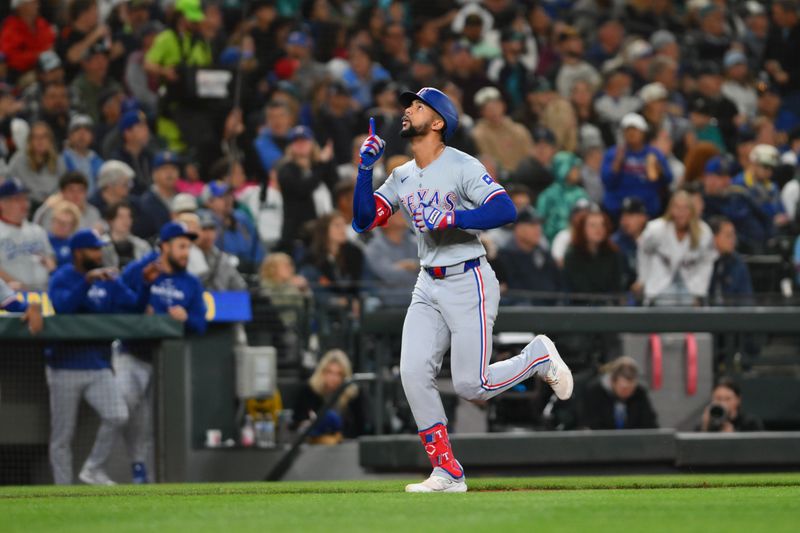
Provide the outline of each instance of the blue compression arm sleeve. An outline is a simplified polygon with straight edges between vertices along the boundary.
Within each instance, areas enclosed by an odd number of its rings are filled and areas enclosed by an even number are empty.
[[[499,194],[476,209],[470,210],[456,210],[455,215],[456,224],[459,228],[466,229],[472,229],[485,230],[503,226],[515,221],[517,215],[515,206],[507,194]]]
[[[24,302],[20,302],[16,300],[13,300],[7,304],[3,309],[9,312],[16,313],[23,312],[27,310],[27,306]]]
[[[373,170],[359,169],[354,193],[353,212],[354,216],[353,223],[353,228],[360,233],[367,230],[372,224],[376,216],[375,200],[373,195],[372,180]]]

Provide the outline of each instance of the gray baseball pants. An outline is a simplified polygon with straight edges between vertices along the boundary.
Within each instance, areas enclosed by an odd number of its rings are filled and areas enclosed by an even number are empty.
[[[115,352],[113,358],[113,364],[118,387],[127,406],[129,414],[128,422],[122,427],[122,435],[132,462],[137,463],[146,463],[150,457],[153,449],[153,422],[152,365],[128,353],[122,352]]]
[[[447,348],[451,349],[451,372],[455,392],[466,400],[488,400],[536,373],[543,374],[549,369],[549,356],[546,346],[536,339],[522,353],[503,361],[489,364],[492,351],[492,332],[499,305],[499,284],[491,267],[482,256],[479,266],[465,271],[463,264],[447,268],[448,277],[435,280],[424,268],[419,274],[405,320],[403,330],[400,368],[403,387],[419,430],[423,431],[439,423],[447,425],[447,420],[438,389],[437,380]]]
[[[128,412],[111,369],[87,370],[55,369],[48,366],[45,371],[50,395],[51,429],[49,451],[55,484],[73,484],[72,454],[71,445],[75,430],[80,402],[83,397],[97,413],[102,420],[92,449],[84,464],[84,468],[93,469],[102,467],[111,453],[116,432],[128,419]]]

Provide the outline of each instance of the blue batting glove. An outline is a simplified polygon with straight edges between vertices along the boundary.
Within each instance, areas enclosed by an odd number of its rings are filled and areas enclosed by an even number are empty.
[[[432,231],[441,230],[456,226],[455,215],[455,211],[444,211],[426,204],[420,204],[415,211],[413,217],[415,226],[421,234]]]
[[[359,170],[371,170],[375,164],[381,157],[384,151],[385,145],[385,141],[375,134],[375,121],[371,116],[370,120],[369,137],[365,140],[360,149],[360,157]]]

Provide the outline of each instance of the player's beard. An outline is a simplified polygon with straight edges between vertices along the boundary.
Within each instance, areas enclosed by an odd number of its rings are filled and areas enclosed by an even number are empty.
[[[167,255],[167,260],[173,273],[177,273],[186,271],[188,265],[183,265],[171,256]]]
[[[100,268],[103,266],[101,262],[96,261],[93,259],[88,257],[84,257],[81,261],[81,267],[85,273],[95,269]]]
[[[427,132],[429,128],[429,125],[423,125],[416,128],[409,120],[409,127],[401,129],[400,137],[405,138],[410,138],[418,136],[424,136]]]

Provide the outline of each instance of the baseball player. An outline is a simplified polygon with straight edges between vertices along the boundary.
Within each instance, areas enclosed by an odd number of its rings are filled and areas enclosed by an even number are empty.
[[[138,294],[138,311],[159,314],[167,314],[174,319],[184,323],[187,332],[202,333],[206,330],[206,308],[203,299],[203,288],[197,277],[187,271],[190,248],[197,235],[189,231],[185,223],[172,221],[162,226],[159,235],[159,251],[151,253],[127,265],[122,274],[123,281]],[[122,393],[130,413],[129,421],[123,428],[122,434],[132,461],[132,481],[137,484],[149,482],[146,463],[154,448],[152,429],[153,421],[152,405],[153,383],[152,354],[156,343],[148,341],[120,343],[113,360]]]
[[[536,374],[540,375],[553,389],[559,399],[570,398],[573,387],[572,374],[549,338],[540,334],[516,357],[489,365],[492,349],[492,331],[499,305],[499,284],[485,257],[486,252],[478,237],[480,231],[502,226],[515,221],[516,211],[504,188],[497,184],[478,160],[445,144],[457,128],[458,113],[447,96],[435,88],[423,88],[418,93],[404,92],[399,99],[405,108],[400,135],[409,139],[414,159],[394,170],[384,184],[372,193],[372,168],[383,153],[385,144],[375,131],[374,120],[370,119],[370,136],[363,142],[354,201],[354,229],[361,233],[383,224],[399,209],[417,232],[421,268],[404,322],[400,365],[402,384],[434,471],[426,481],[406,486],[406,492],[465,492],[467,488],[463,468],[453,454],[446,427],[447,421],[436,382],[446,350],[451,349],[451,373],[456,394],[467,400],[487,400]]]
[[[116,484],[108,477],[103,467],[111,452],[117,428],[125,424],[128,418],[128,410],[116,384],[111,366],[111,341],[106,341],[59,342],[46,349],[46,376],[50,394],[51,423],[50,456],[55,484],[71,484],[73,480],[71,442],[74,432],[81,398],[85,399],[102,419],[92,450],[79,473],[79,479],[87,484],[106,485]],[[85,229],[77,232],[69,239],[74,261],[63,266],[51,277],[48,292],[57,314],[100,314],[124,312],[134,310],[138,296],[121,282],[116,269],[102,268],[102,247],[106,244],[93,230]]]

